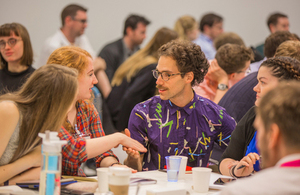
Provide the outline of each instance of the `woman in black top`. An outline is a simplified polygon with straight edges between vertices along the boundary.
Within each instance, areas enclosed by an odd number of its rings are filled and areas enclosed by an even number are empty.
[[[249,110],[237,125],[231,136],[231,140],[227,148],[223,154],[219,164],[219,169],[221,174],[226,175],[237,177],[242,177],[250,175],[254,170],[254,166],[256,163],[256,161],[260,159],[255,143],[256,131],[253,126],[256,114],[255,113],[255,107],[254,107]],[[275,88],[281,80],[300,80],[300,61],[289,57],[283,57],[281,56],[268,59],[262,63],[259,69],[257,79],[258,83],[253,90],[257,93],[256,98],[255,106],[258,106],[259,106],[260,98],[267,92],[271,89]]]
[[[0,26],[0,94],[11,92],[18,90],[23,84],[26,80],[33,72],[35,70],[31,65],[33,61],[33,52],[31,44],[29,35],[25,27],[20,24],[16,23],[12,23],[8,24],[4,24]]]

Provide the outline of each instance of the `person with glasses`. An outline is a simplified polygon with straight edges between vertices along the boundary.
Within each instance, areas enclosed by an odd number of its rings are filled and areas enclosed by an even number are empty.
[[[137,103],[144,101],[155,95],[155,85],[156,80],[153,77],[151,72],[157,65],[158,60],[157,51],[162,45],[168,42],[177,38],[178,36],[176,32],[167,28],[160,28],[154,36],[144,48],[140,50],[134,55],[126,60],[117,70],[113,78],[112,83],[112,89],[106,101],[109,110],[111,114],[112,120],[117,131],[124,131],[124,129],[128,127],[128,122],[130,115],[131,111]]]
[[[247,113],[250,108],[254,106],[256,95],[254,91],[253,92],[253,87],[257,85],[257,71],[251,73],[237,83],[227,91],[218,104],[224,108],[225,108],[228,113],[238,122],[240,121],[243,116]],[[274,56],[276,50],[279,46],[282,43],[289,40],[295,40],[299,41],[299,39],[293,34],[289,32],[285,31],[281,31],[271,34],[265,41],[265,55],[268,59]],[[255,70],[250,63],[251,71]]]
[[[251,49],[240,45],[227,43],[218,49],[214,60],[210,61],[210,67],[206,76],[205,77],[203,82],[193,88],[197,94],[201,96],[209,99],[216,103],[218,103],[220,100],[228,90],[230,88],[243,78],[244,78],[246,74],[249,70],[250,62],[253,58],[253,53]]]
[[[165,157],[172,155],[182,155],[188,157],[187,165],[191,167],[207,166],[213,146],[214,142],[218,143],[224,150],[229,142],[231,133],[235,127],[235,123],[234,119],[230,117],[224,109],[211,101],[196,94],[193,90],[192,86],[203,81],[204,76],[207,72],[209,65],[204,53],[199,46],[189,41],[174,40],[160,47],[158,54],[159,58],[157,67],[153,72],[153,76],[157,79],[155,84],[160,94],[136,105],[131,113],[128,126],[129,130],[125,130],[125,134],[140,142],[148,149],[146,153],[138,153],[137,151],[123,147],[128,156],[124,163],[129,166],[140,171],[145,170],[150,170],[163,169],[166,164]]]
[[[33,52],[29,35],[27,29],[22,25],[18,23],[8,23],[0,26],[0,94],[17,91],[23,84],[26,80],[35,70],[32,66],[33,58]]]
[[[250,176],[255,171],[259,171],[261,168],[259,162],[260,157],[258,156],[261,154],[257,147],[257,126],[253,126],[256,115],[255,110],[261,106],[261,100],[268,91],[277,87],[280,82],[284,81],[288,82],[293,81],[300,81],[300,62],[296,59],[286,56],[276,56],[268,59],[261,64],[257,76],[258,84],[253,89],[256,94],[256,99],[255,104],[244,116],[237,125],[235,130],[233,131],[230,143],[223,154],[219,164],[219,169],[221,174],[235,177],[238,178]],[[275,114],[273,112],[269,115]]]
[[[91,54],[94,59],[95,55],[95,52],[90,43],[87,37],[84,33],[86,27],[88,23],[87,16],[87,9],[79,5],[75,4],[70,4],[64,8],[61,14],[61,18],[62,26],[55,34],[47,39],[44,44],[37,62],[33,65],[38,68],[46,64],[48,58],[53,51],[58,48],[64,46],[72,45],[77,46],[87,51]],[[104,61],[101,62],[104,63]]]

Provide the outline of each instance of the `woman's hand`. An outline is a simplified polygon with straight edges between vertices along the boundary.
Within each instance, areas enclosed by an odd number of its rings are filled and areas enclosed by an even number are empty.
[[[132,149],[130,150],[131,154],[133,152],[135,154],[139,152],[137,151],[143,152],[147,152],[147,150],[142,144],[135,140],[131,138],[130,137],[130,133],[128,129],[125,129],[125,134],[121,133],[117,133],[120,134],[121,138],[120,144],[123,145],[123,149],[125,152],[124,148],[127,148],[127,150]]]
[[[253,166],[260,157],[259,156],[257,153],[249,153],[247,156],[243,157],[235,167],[233,171],[234,171],[235,176],[239,177],[243,177],[248,176],[253,172],[254,168]]]

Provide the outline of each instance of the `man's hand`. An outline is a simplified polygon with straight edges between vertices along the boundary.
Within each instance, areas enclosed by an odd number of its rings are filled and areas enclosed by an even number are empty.
[[[216,59],[215,59],[211,61],[209,70],[207,74],[206,75],[210,80],[218,82],[218,84],[222,83],[228,85],[228,76],[226,72],[219,66]]]
[[[131,148],[130,148],[123,146],[123,151],[125,151],[129,156],[130,157],[135,159],[139,159],[140,157],[140,153],[137,151]],[[129,138],[130,136],[130,131],[126,128],[124,132],[126,136],[127,135]]]

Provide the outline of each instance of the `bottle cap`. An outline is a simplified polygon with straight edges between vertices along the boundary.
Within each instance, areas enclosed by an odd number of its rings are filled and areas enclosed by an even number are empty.
[[[60,140],[58,136],[58,132],[52,132],[48,130],[46,130],[45,133],[41,133],[37,134],[43,139],[42,143],[43,145],[42,150],[43,152],[54,153],[61,152],[61,149],[63,145],[67,144],[67,141],[65,140]]]

